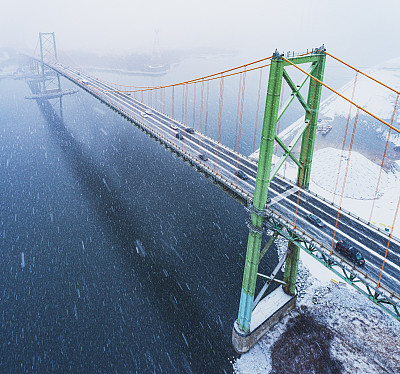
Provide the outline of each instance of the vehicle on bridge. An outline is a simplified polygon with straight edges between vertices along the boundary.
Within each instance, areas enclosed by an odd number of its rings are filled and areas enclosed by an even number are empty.
[[[319,227],[322,228],[324,227],[324,224],[321,219],[316,216],[312,214],[310,214],[306,216],[306,219],[310,222]]]
[[[190,127],[186,127],[188,128],[185,128],[185,131],[191,134],[194,134],[195,132],[196,131],[192,128]]]
[[[181,132],[177,132],[175,135],[176,138],[180,140],[183,140],[184,138],[183,134]]]
[[[337,242],[335,247],[336,251],[340,253],[344,256],[349,259],[357,265],[361,266],[365,264],[365,260],[361,253],[358,251],[352,246],[343,240],[341,240]]]
[[[170,125],[171,129],[176,130],[178,130],[178,126],[174,124],[172,124]]]
[[[247,180],[248,178],[248,176],[243,171],[239,169],[240,170],[237,170],[235,174],[241,179],[243,180]]]
[[[208,157],[204,154],[199,154],[199,159],[203,161],[207,161],[208,159]]]
[[[145,112],[145,114],[150,115],[152,115],[152,111],[150,109],[146,109]]]

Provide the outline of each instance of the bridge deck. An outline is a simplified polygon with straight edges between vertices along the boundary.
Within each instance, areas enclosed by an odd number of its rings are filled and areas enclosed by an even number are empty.
[[[269,194],[272,200],[263,213],[272,221],[279,222],[289,230],[294,231],[306,242],[311,243],[319,252],[321,257],[333,262],[341,268],[344,273],[348,273],[372,289],[376,287],[389,238],[387,233],[348,212],[342,210],[336,227],[337,206],[311,191],[301,190],[291,181],[277,175],[271,182]],[[116,92],[112,86],[89,75],[59,63],[46,63],[49,67],[84,89],[112,108],[191,165],[247,207],[251,208],[257,169],[257,163],[197,131],[188,134],[183,124],[122,92]],[[400,309],[400,240],[392,236],[389,248],[380,287],[377,291]],[[336,240],[345,239],[362,252],[367,262],[363,268],[357,267],[333,251],[331,256],[332,238],[336,229]],[[312,225],[306,220],[306,216],[311,213],[316,215],[324,221],[325,225],[322,229]],[[238,168],[248,175],[248,180],[239,179],[236,175]],[[296,229],[292,230],[297,205]],[[177,131],[183,135],[182,140],[176,137]],[[200,154],[207,156],[207,161],[200,159]],[[151,110],[151,115],[145,114],[145,110]]]

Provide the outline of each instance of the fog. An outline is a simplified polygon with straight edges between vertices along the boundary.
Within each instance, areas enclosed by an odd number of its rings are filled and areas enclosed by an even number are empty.
[[[396,41],[400,2],[396,0],[383,0],[379,2],[372,0],[357,1],[341,0],[288,0],[280,2],[250,0],[246,1],[224,0],[217,1],[153,0],[144,1],[66,0],[2,0],[0,15],[0,47],[14,47],[34,50],[37,43],[39,32],[55,32],[58,50],[86,50],[94,52],[119,54],[151,51],[157,29],[162,50],[208,47],[234,50],[251,59],[270,55],[276,48],[281,51],[302,51],[325,44],[328,51],[360,67],[370,66],[388,59],[400,56],[400,44]]]

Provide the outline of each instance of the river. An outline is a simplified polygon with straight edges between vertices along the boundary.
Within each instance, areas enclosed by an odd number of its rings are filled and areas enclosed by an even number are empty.
[[[241,205],[146,135],[84,91],[63,98],[61,117],[58,101],[41,103],[23,98],[31,93],[25,81],[1,80],[0,85],[0,167],[2,176],[0,180],[0,250],[1,372],[24,373],[231,373],[232,366],[229,360],[234,354],[231,344],[231,331],[238,309],[248,230],[245,223],[248,214]],[[270,257],[264,263],[263,272],[273,269],[277,254],[270,250]],[[63,78],[62,86],[69,89],[73,84]],[[246,149],[251,153],[252,139]],[[236,105],[230,111],[236,115]]]

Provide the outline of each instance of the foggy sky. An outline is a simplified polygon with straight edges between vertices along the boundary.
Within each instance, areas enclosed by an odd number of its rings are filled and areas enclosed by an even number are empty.
[[[201,1],[181,0],[96,0],[0,0],[0,47],[35,48],[39,32],[55,32],[58,50],[87,50],[105,53],[149,52],[152,48],[156,30],[159,30],[160,45],[163,50],[199,47],[212,47],[232,49],[249,56],[249,60],[270,55],[277,48],[281,51],[302,51],[325,44],[328,51],[359,67],[370,66],[391,58],[400,57],[400,46],[398,35],[400,0],[301,0],[265,1],[249,0],[205,0]]]

